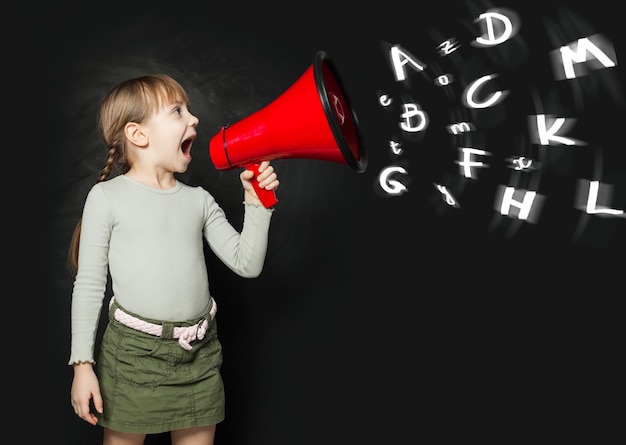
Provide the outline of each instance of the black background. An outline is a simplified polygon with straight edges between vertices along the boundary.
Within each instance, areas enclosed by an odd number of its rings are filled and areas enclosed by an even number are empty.
[[[419,57],[434,46],[425,36],[430,28],[464,36],[477,12],[488,8],[489,2],[376,2],[343,9],[329,2],[285,5],[204,2],[172,4],[167,8],[132,4],[115,8],[103,3],[45,22],[41,30],[41,115],[44,241],[45,323],[47,327],[41,373],[51,393],[44,410],[53,427],[41,434],[63,444],[96,444],[102,432],[77,418],[70,407],[69,316],[72,281],[65,265],[67,246],[87,193],[107,157],[96,130],[97,107],[104,92],[123,79],[160,71],[179,79],[190,95],[192,112],[200,118],[191,167],[180,179],[211,191],[237,226],[242,216],[239,170],[217,171],[213,167],[206,147],[221,125],[244,118],[282,94],[312,64],[316,51],[325,50],[335,63],[358,117],[368,160],[368,170],[359,174],[344,165],[309,159],[283,159],[274,161],[281,182],[264,273],[249,281],[235,276],[207,251],[211,290],[219,304],[220,338],[224,346],[227,419],[217,427],[217,445],[387,443],[450,442],[452,438],[506,441],[586,437],[596,443],[612,433],[622,437],[623,368],[624,219],[590,217],[580,238],[573,235],[584,216],[573,204],[572,190],[578,178],[590,179],[587,154],[568,154],[550,164],[542,179],[548,199],[543,219],[509,237],[489,228],[499,169],[476,183],[464,208],[442,212],[431,183],[443,174],[437,147],[408,143],[404,158],[412,175],[408,194],[385,198],[377,184],[377,174],[392,161],[386,142],[397,132],[377,102],[378,92],[395,88],[383,48],[386,43],[398,43]],[[603,1],[566,9],[575,12],[566,21],[556,2],[508,2],[499,3],[519,12],[534,72],[517,71],[516,89],[529,89],[531,82],[556,82],[537,66],[548,65],[551,35],[604,33],[615,45],[618,61],[625,47],[622,26]],[[589,151],[602,145],[609,182],[616,185],[613,207],[625,209],[623,110],[623,68],[618,65],[591,101],[576,110],[587,118]],[[503,140],[531,113],[513,108],[492,132]],[[166,434],[148,437],[147,443],[168,444]],[[457,174],[451,157],[447,168]],[[449,123],[432,121],[432,128]],[[586,116],[597,112],[596,122]]]

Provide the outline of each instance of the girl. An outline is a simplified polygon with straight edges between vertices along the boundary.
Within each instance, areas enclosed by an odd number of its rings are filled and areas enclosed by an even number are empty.
[[[224,419],[224,393],[220,370],[222,355],[215,318],[217,304],[210,294],[203,250],[203,239],[228,267],[242,277],[256,277],[261,273],[265,260],[272,209],[264,208],[250,181],[267,190],[276,190],[279,182],[272,166],[266,160],[259,165],[257,178],[251,170],[243,170],[239,177],[243,186],[244,220],[241,232],[236,231],[212,196],[202,188],[181,184],[173,174],[185,172],[191,160],[191,149],[199,119],[188,110],[188,96],[180,84],[167,75],[150,75],[127,80],[115,86],[103,99],[99,116],[100,129],[108,150],[108,157],[98,181],[89,192],[70,247],[70,265],[75,276],[71,309],[71,348],[69,365],[73,366],[74,374],[71,390],[71,406],[82,420],[104,427],[103,444],[143,445],[146,435],[170,431],[173,445],[213,444],[216,425]],[[94,346],[109,273],[113,295],[108,306],[108,321],[96,362]]]

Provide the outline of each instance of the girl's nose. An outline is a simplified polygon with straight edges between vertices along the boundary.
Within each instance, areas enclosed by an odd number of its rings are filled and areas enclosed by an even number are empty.
[[[199,119],[194,115],[190,113],[191,117],[190,122],[190,126],[194,127],[198,125],[199,121]]]

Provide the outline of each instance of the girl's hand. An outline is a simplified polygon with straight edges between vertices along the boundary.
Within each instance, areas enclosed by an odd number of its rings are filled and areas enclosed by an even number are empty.
[[[258,174],[256,178],[253,171],[247,169],[241,172],[240,177],[244,190],[244,202],[258,205],[262,205],[252,184],[252,181],[257,181],[260,188],[268,190],[276,190],[280,184],[273,166],[271,166],[269,161],[262,161],[258,167]]]
[[[93,365],[89,363],[73,364],[74,372],[74,376],[71,388],[71,404],[76,415],[92,425],[96,425],[98,421],[96,416],[90,409],[90,401],[92,401],[94,406],[98,413],[103,413],[103,403],[100,391],[97,377],[93,369]]]

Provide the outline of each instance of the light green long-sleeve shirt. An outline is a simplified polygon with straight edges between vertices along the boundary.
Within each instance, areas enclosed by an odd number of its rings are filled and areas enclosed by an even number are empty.
[[[203,236],[212,250],[232,271],[243,277],[254,278],[262,272],[267,250],[268,234],[272,211],[260,206],[246,205],[242,229],[239,233],[228,221],[223,210],[203,187],[192,187],[178,182],[174,188],[167,190],[154,189],[122,175],[97,184],[90,190],[83,209],[78,271],[74,284],[71,309],[71,348],[69,364],[86,361],[94,362],[94,345],[109,272],[111,276],[112,291],[118,303],[129,311],[148,318],[172,321],[183,321],[201,316],[209,306],[210,294],[203,245]]]

